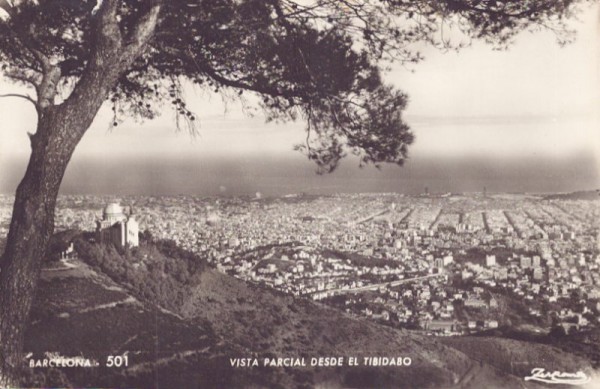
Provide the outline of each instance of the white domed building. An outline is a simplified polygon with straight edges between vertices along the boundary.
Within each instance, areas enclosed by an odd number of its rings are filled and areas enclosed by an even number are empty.
[[[139,246],[139,225],[134,216],[130,207],[127,215],[124,209],[117,203],[110,203],[103,210],[102,220],[97,220],[96,232],[98,241],[102,243],[112,243],[121,247],[135,247]]]

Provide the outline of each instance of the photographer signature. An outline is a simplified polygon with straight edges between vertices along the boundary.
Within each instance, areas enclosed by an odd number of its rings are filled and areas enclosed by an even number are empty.
[[[590,382],[590,378],[585,373],[581,371],[577,371],[576,373],[569,373],[557,371],[552,371],[554,372],[547,371],[543,368],[535,368],[531,370],[531,375],[524,378],[527,381],[537,381],[552,384],[558,384],[581,385],[585,384]]]

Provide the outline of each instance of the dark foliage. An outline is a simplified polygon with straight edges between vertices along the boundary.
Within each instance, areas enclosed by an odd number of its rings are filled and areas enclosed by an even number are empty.
[[[72,240],[82,232],[75,230],[65,230],[67,231],[62,231],[53,235],[50,241],[48,254],[45,260],[52,261],[57,261],[60,257],[60,253],[68,248]]]
[[[261,96],[261,106],[272,120],[290,120],[302,117],[307,123],[307,141],[297,147],[319,166],[319,172],[331,172],[347,152],[358,155],[361,164],[389,162],[402,164],[414,137],[401,117],[408,101],[406,95],[383,82],[380,68],[391,61],[407,64],[415,63],[422,59],[414,43],[427,42],[444,49],[459,49],[475,37],[504,48],[521,30],[543,28],[553,30],[562,43],[573,37],[565,23],[566,18],[572,16],[581,0],[545,0],[523,1],[453,0],[317,1],[311,4],[289,0],[217,0],[201,1],[119,0],[93,1],[40,0],[35,2],[26,0],[4,8],[10,15],[0,26],[0,59],[4,75],[16,81],[35,86],[38,96],[35,104],[40,109],[69,97],[90,66],[89,61],[98,49],[100,29],[108,26],[109,40],[125,50],[128,43],[139,38],[139,31],[155,10],[159,10],[158,20],[146,45],[131,65],[124,69],[108,97],[115,113],[114,126],[125,116],[152,119],[166,102],[174,109],[178,126],[194,129],[197,118],[185,101],[183,89],[186,80],[203,89],[247,102],[242,93],[249,91]],[[56,93],[45,103],[39,95],[47,82],[57,83]],[[459,40],[447,36],[460,36]]]
[[[147,243],[142,246],[121,252],[115,246],[92,243],[84,239],[77,239],[75,243],[77,252],[83,260],[91,265],[99,268],[105,273],[118,282],[128,285],[139,298],[173,311],[178,312],[185,301],[185,297],[191,288],[199,285],[202,272],[206,270],[207,262],[192,253],[176,246],[173,241],[163,240]]]

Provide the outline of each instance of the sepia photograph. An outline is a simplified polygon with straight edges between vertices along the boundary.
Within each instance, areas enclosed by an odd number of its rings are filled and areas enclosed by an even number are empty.
[[[595,0],[0,0],[0,389],[85,388],[137,389],[320,388],[409,389],[600,388],[600,3]]]

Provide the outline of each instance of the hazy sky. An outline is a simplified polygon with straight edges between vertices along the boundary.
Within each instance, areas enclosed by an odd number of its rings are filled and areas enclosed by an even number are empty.
[[[424,48],[425,61],[414,67],[414,72],[399,68],[389,73],[386,78],[409,95],[411,101],[405,115],[417,138],[410,152],[410,159],[404,168],[386,168],[383,173],[373,169],[358,172],[355,161],[344,161],[342,171],[326,178],[317,178],[318,182],[373,178],[377,183],[371,188],[375,191],[398,186],[388,182],[395,179],[415,188],[426,182],[425,176],[434,174],[436,182],[448,182],[447,187],[456,189],[456,182],[466,180],[478,188],[482,182],[510,182],[512,177],[501,169],[491,169],[487,175],[456,171],[457,160],[470,160],[495,166],[505,163],[518,171],[519,164],[523,163],[522,176],[542,174],[560,180],[551,162],[568,164],[573,171],[585,171],[577,181],[559,188],[539,187],[539,191],[567,189],[573,186],[591,188],[600,186],[600,13],[597,7],[588,9],[575,26],[579,30],[576,43],[560,48],[551,33],[522,33],[509,51],[495,51],[480,42],[459,52],[443,53],[432,48]],[[130,120],[109,132],[110,110],[104,109],[77,148],[64,184],[74,192],[88,168],[87,176],[113,177],[102,182],[128,180],[107,168],[118,161],[134,166],[143,166],[148,161],[163,161],[175,170],[184,171],[201,181],[220,186],[218,175],[231,175],[226,181],[230,182],[236,174],[264,174],[271,178],[276,177],[271,171],[279,159],[294,164],[299,181],[312,181],[313,166],[291,147],[304,139],[303,123],[265,124],[263,117],[248,118],[241,113],[239,105],[232,103],[226,108],[219,96],[190,91],[187,103],[200,117],[200,136],[193,140],[185,133],[174,134],[171,112],[166,112],[160,119],[140,125]],[[0,104],[0,168],[0,191],[12,192],[30,151],[26,132],[35,129],[35,111],[20,99],[1,99]],[[202,169],[216,161],[238,167],[229,173]],[[7,93],[16,89],[0,81],[0,93]],[[546,170],[526,170],[536,161],[546,166]],[[82,186],[82,191],[91,190],[89,186]]]

